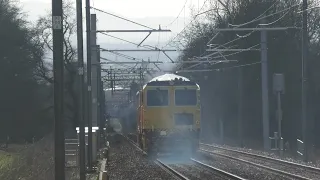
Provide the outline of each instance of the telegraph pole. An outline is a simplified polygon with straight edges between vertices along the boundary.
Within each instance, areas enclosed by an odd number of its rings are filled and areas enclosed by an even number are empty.
[[[308,5],[307,0],[303,0],[302,10],[303,12],[303,18],[302,37],[302,49],[302,98],[302,123],[303,139],[304,147],[303,158],[306,163],[308,160],[308,148],[307,150],[309,143],[308,144],[307,128],[308,124],[307,109],[307,93],[308,87],[307,74],[307,70],[308,50],[308,40],[307,21],[307,11]]]
[[[223,97],[222,88],[224,85],[222,78],[225,73],[223,70],[219,70],[217,74],[218,74],[217,76],[218,80],[217,81],[219,85],[218,90],[217,89],[219,98],[217,99],[220,105],[219,107],[218,118],[219,123],[220,139],[220,143],[223,144],[224,144],[224,134],[225,136],[224,129],[224,118],[223,120],[224,114],[224,107]]]
[[[261,68],[262,88],[262,110],[263,136],[264,148],[265,150],[269,150],[270,146],[269,139],[269,105],[268,76],[268,68],[267,49],[267,31],[262,29],[261,34]],[[266,23],[266,18],[263,18],[261,21],[262,25]]]
[[[83,91],[85,90],[84,81],[84,70],[83,49],[83,34],[82,13],[82,0],[77,0],[76,2],[77,16],[77,39],[78,71],[78,98],[79,102],[78,107],[79,129],[79,135],[80,155],[79,159],[80,163],[80,180],[85,180],[86,178],[85,157],[85,132],[84,111],[84,98]]]
[[[104,138],[106,138],[102,135],[104,135],[104,126],[103,106],[104,101],[103,94],[103,85],[102,81],[101,76],[100,53],[100,46],[97,46],[97,60],[99,64],[98,69],[98,101],[96,102],[100,103],[98,105],[98,121],[100,136],[101,138],[101,134],[103,139],[100,142],[103,142],[104,145]],[[101,144],[103,143],[99,143]]]
[[[98,94],[98,88],[97,90],[98,84],[98,68],[100,65],[100,63],[98,61],[98,47],[96,43],[97,42],[96,37],[96,14],[91,14],[91,20],[90,18],[91,24],[91,30],[90,34],[91,38],[90,44],[91,42],[91,62],[92,66],[91,71],[91,80],[92,78],[91,84],[92,104],[91,108],[92,112],[92,116],[91,120],[92,124],[93,127],[97,127],[98,111],[98,100],[97,102]],[[94,162],[95,161],[95,157],[92,157],[92,161]]]
[[[88,107],[87,113],[88,129],[88,168],[90,172],[92,169],[92,118],[92,101],[91,82],[91,46],[90,27],[91,22],[90,19],[90,0],[86,0],[86,28],[87,48],[87,77],[88,97],[87,95],[88,98],[87,103],[88,103],[87,107]]]
[[[243,147],[244,143],[243,145],[243,71],[242,67],[239,67],[238,70],[238,133],[239,143],[240,147]]]
[[[63,75],[64,77],[64,70],[63,47],[63,42],[64,38],[63,29],[63,11],[62,0],[52,0],[52,21],[53,43],[53,71],[54,79],[54,107],[55,119],[54,126],[55,148],[55,180],[65,180],[65,160],[64,137],[64,133],[63,112],[63,101],[64,85],[63,87],[64,80]]]
[[[140,65],[139,72],[139,77],[140,89],[144,88],[143,87],[142,80],[142,68]]]

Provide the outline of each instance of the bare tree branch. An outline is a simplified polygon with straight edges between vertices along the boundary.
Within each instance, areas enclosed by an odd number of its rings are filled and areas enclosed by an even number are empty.
[[[76,48],[72,44],[72,38],[76,32],[76,27],[75,10],[71,1],[63,1],[63,32],[64,36],[63,43],[63,53],[64,67],[66,71],[65,82],[65,89],[66,97],[65,101],[67,109],[66,116],[73,120],[74,125],[77,121],[77,95],[76,91],[74,87],[76,80],[76,69],[75,65],[76,53]],[[40,35],[40,41],[44,49],[48,52],[52,52],[52,26],[51,13],[48,13],[46,16],[40,17],[37,23],[37,28]],[[37,72],[38,76],[49,83],[53,83],[54,81],[52,74],[52,67],[48,67],[46,60],[42,59],[39,65]]]

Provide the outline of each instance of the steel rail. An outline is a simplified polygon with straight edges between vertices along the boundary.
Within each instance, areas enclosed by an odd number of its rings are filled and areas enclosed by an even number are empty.
[[[126,136],[122,135],[122,136],[134,146],[141,152],[145,155],[147,155],[147,153],[142,149],[138,146],[138,144]]]
[[[280,159],[278,159],[262,155],[246,152],[232,149],[228,148],[225,148],[213,145],[208,144],[200,143],[200,145],[211,147],[217,149],[228,151],[241,154],[244,155],[258,158],[266,160],[268,160],[272,161],[286,165],[289,165],[294,166],[300,168],[305,168],[306,170],[314,172],[320,174],[320,168],[318,168],[301,164],[288,161]]]
[[[209,165],[199,161],[192,158],[191,157],[191,161],[198,165],[200,165],[200,166],[211,170],[217,173],[223,175],[221,176],[225,176],[234,180],[246,180],[246,179],[233,174],[222,170]]]
[[[164,170],[169,173],[173,175],[173,177],[174,175],[176,179],[185,180],[190,180],[190,179],[186,177],[182,174],[172,168],[164,163],[158,159],[154,161],[154,162]]]
[[[215,152],[207,150],[204,150],[202,149],[198,151],[201,152],[205,154],[214,155],[220,156],[225,158],[234,160],[242,162],[248,164],[253,165],[253,166],[268,170],[277,174],[279,174],[292,178],[302,180],[312,180],[312,179],[301,176],[287,172],[281,170],[275,169],[270,167],[255,163],[245,160],[238,158],[237,158],[227,155]]]

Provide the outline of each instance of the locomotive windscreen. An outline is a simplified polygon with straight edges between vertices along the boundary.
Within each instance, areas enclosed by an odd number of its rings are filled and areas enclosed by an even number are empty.
[[[147,106],[168,106],[169,98],[168,90],[148,90],[147,93]]]
[[[178,89],[176,90],[175,91],[175,105],[180,106],[192,106],[197,104],[197,99],[196,90],[192,89]]]

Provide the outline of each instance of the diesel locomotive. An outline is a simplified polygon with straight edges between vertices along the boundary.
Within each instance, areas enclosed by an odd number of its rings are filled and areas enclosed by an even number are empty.
[[[200,104],[200,88],[198,84],[184,77],[173,74],[164,74],[153,79],[143,86],[143,88],[137,92],[134,106],[136,110],[136,121],[137,141],[140,147],[151,156],[154,156],[160,153],[188,153],[193,154],[199,146],[200,122],[200,114],[201,109]]]

